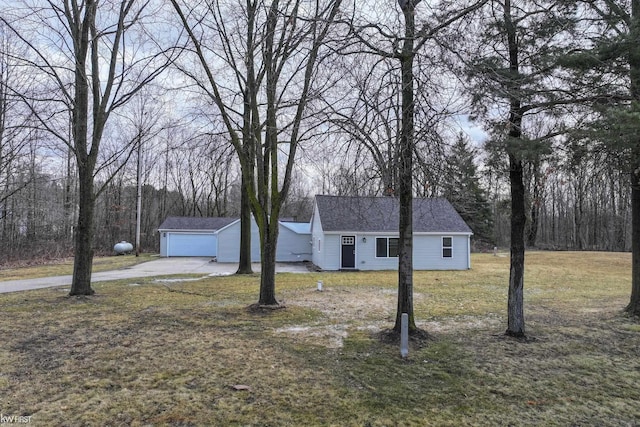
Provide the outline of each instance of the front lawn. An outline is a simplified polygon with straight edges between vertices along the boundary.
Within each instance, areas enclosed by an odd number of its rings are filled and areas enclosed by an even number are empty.
[[[18,267],[9,267],[0,268],[0,281],[18,280],[57,276],[70,275],[73,273],[73,258],[68,258],[51,261],[43,265]],[[158,258],[158,254],[143,253],[136,257],[135,255],[105,256],[94,256],[92,272],[99,272],[119,269],[128,267]]]
[[[219,426],[440,426],[557,425],[604,426],[637,425],[640,415],[640,326],[621,314],[630,294],[631,254],[609,253],[534,252],[527,254],[525,293],[528,340],[521,341],[505,338],[508,257],[474,254],[470,272],[415,272],[415,301],[417,324],[432,336],[425,342],[413,344],[407,361],[401,359],[397,347],[379,342],[376,333],[391,326],[395,315],[396,272],[278,274],[277,294],[288,308],[267,313],[250,312],[245,308],[257,300],[259,276],[216,277],[190,282],[157,282],[150,278],[93,284],[97,294],[88,298],[67,297],[65,290],[49,289],[0,295],[0,367],[0,412],[5,416],[24,416],[35,426],[134,425]],[[323,280],[325,292],[316,291],[317,280]]]

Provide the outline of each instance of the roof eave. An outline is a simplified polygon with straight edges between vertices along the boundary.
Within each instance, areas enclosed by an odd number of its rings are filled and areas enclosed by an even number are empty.
[[[399,233],[399,230],[378,230],[368,231],[340,230],[325,230],[324,233],[327,234],[336,234],[353,233],[366,234],[380,234]],[[452,235],[472,235],[475,233],[468,231],[413,231],[413,235],[445,235],[443,234]]]
[[[221,230],[219,229],[216,230],[212,229],[178,229],[168,228],[162,229],[158,228],[158,232],[192,232],[190,233],[197,232],[202,233],[215,234]]]

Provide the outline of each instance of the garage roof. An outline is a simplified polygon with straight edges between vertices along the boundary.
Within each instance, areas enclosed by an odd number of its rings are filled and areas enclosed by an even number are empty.
[[[209,231],[217,231],[239,220],[236,218],[213,217],[167,217],[163,223],[158,228],[159,231]]]

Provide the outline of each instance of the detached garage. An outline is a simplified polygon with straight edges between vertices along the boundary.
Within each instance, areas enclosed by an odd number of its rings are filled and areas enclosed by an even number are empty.
[[[213,257],[217,256],[218,238],[217,231],[238,220],[231,218],[168,217],[160,226],[158,230],[160,234],[160,256],[165,257],[194,256],[202,256]]]
[[[206,218],[188,217],[168,217],[158,228],[160,235],[160,256],[165,257],[184,257],[193,256],[216,257],[218,262],[238,262],[240,249],[240,219],[234,218],[210,217]],[[276,262],[295,262],[311,260],[311,235],[310,224],[285,221],[279,221],[279,236],[276,254]],[[251,229],[251,254],[252,262],[260,262],[260,242],[257,224],[252,218]]]

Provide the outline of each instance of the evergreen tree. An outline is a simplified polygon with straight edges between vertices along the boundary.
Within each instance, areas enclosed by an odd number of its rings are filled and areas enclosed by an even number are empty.
[[[632,220],[632,281],[631,298],[626,310],[631,315],[640,316],[640,99],[640,0],[617,2],[609,0],[588,0],[580,2],[593,14],[586,20],[591,37],[585,38],[581,47],[565,57],[562,63],[569,70],[573,72],[572,77],[575,81],[592,91],[595,102],[589,104],[597,119],[590,123],[587,139],[592,143],[595,139],[597,149],[605,151],[620,159],[621,169],[628,174],[631,190]]]
[[[525,259],[526,201],[525,166],[541,150],[547,149],[550,136],[558,131],[542,136],[536,135],[530,117],[553,114],[559,106],[573,105],[582,94],[580,88],[569,87],[561,72],[558,60],[573,48],[574,31],[577,20],[577,9],[574,1],[520,1],[502,0],[489,2],[484,14],[480,19],[482,33],[476,35],[475,50],[464,55],[473,58],[468,70],[473,85],[472,94],[477,117],[492,127],[492,136],[497,147],[508,160],[508,170],[511,199],[510,262],[507,335],[517,337],[525,336],[524,303],[524,267]]]
[[[491,210],[487,198],[486,192],[480,184],[477,165],[474,160],[478,157],[478,150],[470,145],[467,139],[461,134],[457,138],[448,157],[445,174],[446,178],[443,184],[443,194],[460,214],[474,232],[474,237],[484,243],[492,244],[492,232],[493,220]]]

